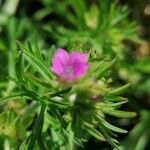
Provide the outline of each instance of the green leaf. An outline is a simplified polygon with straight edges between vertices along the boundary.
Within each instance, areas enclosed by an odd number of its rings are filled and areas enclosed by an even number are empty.
[[[99,128],[101,132],[110,145],[114,148],[118,150],[119,150],[118,145],[118,141],[115,139],[110,135],[109,134],[108,130],[100,121],[99,123]]]
[[[28,107],[26,111],[22,117],[22,120],[24,120],[29,116],[35,113],[35,111],[36,113],[39,106],[40,106],[39,103],[33,103],[32,105],[28,106]]]
[[[103,108],[108,108],[109,109],[110,108],[115,109],[119,107],[123,104],[127,103],[128,102],[127,98],[126,100],[120,102],[114,103],[111,102],[103,103],[102,102],[96,105],[99,107],[96,107],[100,109]]]
[[[16,54],[12,51],[8,51],[8,73],[10,77],[15,77],[15,58],[14,54]],[[11,92],[16,86],[16,84],[10,80],[9,81],[7,86],[6,95],[9,95]]]
[[[56,47],[53,45],[52,45],[49,50],[46,54],[46,56],[48,57],[47,60],[47,64],[46,62],[47,67],[51,66],[52,59],[56,50]]]
[[[118,117],[125,118],[132,118],[136,116],[136,113],[134,112],[129,112],[117,110],[110,109],[106,108],[107,109],[103,108],[102,107],[102,111],[107,114]]]
[[[108,95],[118,95],[126,91],[131,85],[130,83],[127,84],[122,86],[111,90],[109,91]]]
[[[18,82],[20,85],[23,84],[24,80],[23,79],[23,72],[22,67],[23,69],[23,65],[22,60],[23,62],[22,58],[23,60],[22,53],[23,52],[21,52],[17,62],[16,65],[15,69],[16,73],[16,75]]]
[[[113,131],[121,133],[127,133],[128,131],[120,128],[113,125],[112,125],[105,120],[101,118],[101,120],[100,118],[101,122],[105,125],[104,126]]]
[[[38,143],[41,149],[42,148],[44,150],[45,150],[44,143],[43,145],[42,141],[40,141],[39,142],[39,137],[41,137],[44,119],[44,115],[46,107],[47,106],[43,105],[41,107],[40,113],[36,121],[31,135],[29,144],[27,150],[35,149],[34,148],[34,146],[36,142],[37,139],[38,141]],[[40,139],[41,140],[43,140],[41,138]]]
[[[29,62],[38,69],[39,73],[41,73],[43,76],[44,77],[48,80],[53,79],[53,76],[43,63],[38,59],[35,57],[29,52],[28,53],[28,49],[27,51],[26,49],[22,44],[22,42],[21,44],[18,40],[17,43],[21,49],[22,49],[23,53]]]
[[[33,54],[34,53],[32,47],[31,43],[30,42],[29,40],[27,43],[27,44],[29,52]]]
[[[96,79],[100,79],[104,76],[107,71],[109,71],[109,69],[113,66],[116,61],[116,59],[112,60],[114,61],[109,62],[105,62],[100,65],[98,69],[97,67],[96,77],[95,75]]]
[[[38,39],[38,37],[36,33],[35,32],[34,38],[34,42],[33,40],[35,48],[34,52],[36,57],[43,62],[43,58],[39,47],[37,39]]]
[[[36,101],[40,102],[47,103],[45,99],[40,98],[34,91],[31,91],[27,89],[24,87],[23,88],[23,89],[25,93],[26,96]]]
[[[59,91],[59,90],[56,92],[50,94],[51,97],[60,96],[63,94],[70,92],[72,88],[70,87],[68,88],[66,88]]]
[[[9,101],[13,100],[17,100],[25,98],[27,96],[24,94],[16,94],[18,95],[13,95],[1,98],[0,101],[0,105],[1,105]]]
[[[66,109],[64,110],[69,109],[70,105],[70,103],[65,103],[67,102],[63,103],[65,102],[58,102],[51,99],[48,101],[46,101],[46,103],[53,107],[56,106],[61,109]],[[45,101],[44,100],[44,102],[45,102]]]
[[[37,36],[37,34],[35,33],[32,41],[28,41],[27,44],[29,52],[31,53],[38,59],[42,62],[43,62],[43,58],[39,47],[37,39],[38,39]],[[34,44],[31,44],[32,43]]]
[[[150,132],[149,128],[150,124],[150,113],[147,109],[147,111],[143,110],[145,111],[141,111],[140,116],[141,121],[132,129],[126,139],[122,142],[121,147],[123,149],[134,150],[132,149],[139,150],[145,150],[146,148],[146,146],[149,142],[149,138]],[[130,144],[130,148],[129,146]]]
[[[112,96],[108,95],[107,97],[107,94],[105,98],[104,96],[104,101],[109,102],[118,102],[127,101],[127,98],[122,97],[118,96],[117,97],[114,95],[115,96],[111,95]]]
[[[97,139],[102,141],[106,141],[106,140],[102,134],[97,130],[95,129],[94,125],[91,124],[86,122],[83,122],[83,123],[85,127],[85,129],[88,133],[89,131],[89,135],[90,134],[96,138]]]
[[[90,67],[87,73],[90,74],[94,73],[92,72],[97,72],[100,67],[106,62],[104,61],[102,61],[99,59],[96,60],[94,59],[89,60],[92,61],[90,63]]]
[[[28,79],[29,80],[33,83],[38,86],[44,87],[50,90],[52,87],[52,83],[50,82],[48,83],[40,80],[34,76],[30,75],[32,74],[27,73],[26,76]]]

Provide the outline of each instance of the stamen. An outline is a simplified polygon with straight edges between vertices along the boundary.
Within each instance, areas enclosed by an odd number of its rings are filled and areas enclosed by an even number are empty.
[[[69,66],[64,69],[64,74],[67,75],[72,75],[73,73],[73,67],[71,66]]]

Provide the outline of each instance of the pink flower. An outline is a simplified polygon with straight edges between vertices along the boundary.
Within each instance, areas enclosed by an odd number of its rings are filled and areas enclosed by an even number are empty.
[[[52,64],[51,71],[53,72],[61,78],[65,80],[73,80],[78,78],[84,75],[86,72],[88,68],[88,64],[86,63],[88,58],[88,55],[85,53],[82,54],[82,53],[75,51],[71,53],[67,53],[64,49],[60,48],[58,48],[55,54],[53,59],[52,60]]]

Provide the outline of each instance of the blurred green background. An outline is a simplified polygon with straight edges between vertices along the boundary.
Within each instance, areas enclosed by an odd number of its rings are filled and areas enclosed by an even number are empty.
[[[146,0],[0,0],[0,68],[1,72],[0,77],[0,95],[1,97],[10,95],[15,89],[15,85],[9,78],[15,76],[14,70],[15,70],[16,57],[18,56],[17,51],[16,40],[23,42],[30,40],[36,31],[38,35],[38,40],[41,47],[46,50],[52,45],[69,49],[92,49],[93,53],[98,53],[103,56],[104,54],[110,59],[117,58],[117,63],[113,69],[113,77],[115,80],[116,85],[123,85],[128,82],[132,83],[132,88],[124,95],[129,99],[129,103],[123,106],[122,110],[131,110],[137,112],[137,117],[128,121],[122,120],[116,122],[125,129],[129,130],[129,134],[119,135],[118,139],[121,143],[121,148],[127,150],[146,150],[150,149],[150,110],[149,112],[150,104],[150,1]],[[97,141],[91,138],[85,146],[86,149],[103,150],[111,149],[107,143]],[[0,124],[0,144],[4,140],[6,135],[1,134],[3,126]],[[115,122],[115,118],[108,118],[111,120]],[[8,132],[7,136],[11,137],[11,133]],[[0,108],[0,113],[2,112],[2,108]],[[16,107],[12,109],[17,109],[17,105]]]

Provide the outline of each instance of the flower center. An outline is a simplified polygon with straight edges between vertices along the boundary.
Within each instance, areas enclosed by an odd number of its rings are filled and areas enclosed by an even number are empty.
[[[73,73],[73,67],[71,66],[67,66],[66,68],[65,66],[64,73],[64,74],[68,76],[68,75],[72,75]]]

